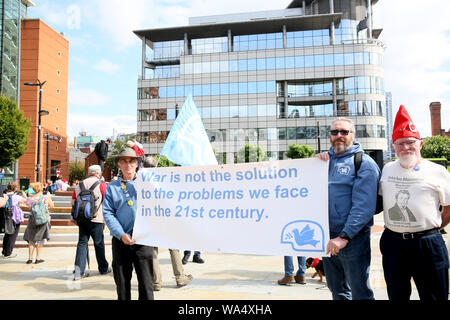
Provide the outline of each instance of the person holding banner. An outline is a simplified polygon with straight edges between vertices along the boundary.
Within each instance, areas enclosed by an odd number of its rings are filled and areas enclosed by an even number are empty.
[[[361,166],[356,177],[354,165],[354,155],[363,150],[359,142],[355,141],[355,128],[352,120],[345,118],[338,118],[331,123],[330,137],[331,147],[328,153],[316,154],[316,158],[326,161],[330,160],[328,185],[329,197],[329,218],[330,240],[327,246],[326,254],[331,253],[331,257],[324,257],[323,261],[325,272],[327,276],[327,285],[332,294],[333,300],[374,300],[374,295],[369,283],[369,273],[371,257],[370,234],[373,218],[376,208],[378,183],[380,178],[380,171],[377,165],[368,154],[363,154]]]
[[[450,174],[444,167],[421,157],[421,149],[423,145],[419,133],[405,107],[401,105],[396,115],[392,134],[393,148],[397,156],[398,160],[386,164],[383,168],[379,191],[383,199],[385,229],[380,239],[380,248],[383,268],[389,300],[396,301],[405,301],[410,299],[411,291],[411,278],[413,278],[421,300],[430,301],[447,301],[449,290],[449,262],[448,251],[442,235],[440,231],[450,222]],[[399,200],[402,195],[403,199]]]
[[[153,247],[136,244],[136,242],[132,237],[137,205],[137,193],[134,186],[138,164],[140,160],[133,149],[126,147],[115,158],[115,162],[122,172],[122,178],[109,183],[106,190],[103,205],[103,211],[104,219],[112,235],[113,274],[116,285],[118,300],[131,300],[131,282],[133,266],[136,272],[138,282],[139,300],[154,300],[153,287]]]
[[[181,258],[179,250],[173,249],[169,249],[171,260],[173,272],[176,279],[177,287],[182,287],[186,285],[191,281],[193,277],[189,274],[185,274],[181,261]],[[158,247],[153,247],[153,268],[154,272],[153,276],[154,286],[154,291],[160,291],[162,284],[162,278],[159,263],[157,258],[158,256]],[[146,168],[157,167],[157,162],[153,157],[149,156],[144,159],[143,163],[143,167]]]

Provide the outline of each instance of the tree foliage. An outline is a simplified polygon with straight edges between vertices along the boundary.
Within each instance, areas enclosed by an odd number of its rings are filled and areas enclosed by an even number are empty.
[[[117,155],[123,150],[123,148],[127,146],[126,141],[118,140],[114,140],[112,144],[108,149],[108,156],[105,162],[105,167],[108,167],[112,169],[113,173],[113,175],[117,175],[119,170],[119,169],[115,164],[114,158]],[[127,136],[127,140],[133,140],[135,136],[133,135],[129,135],[131,136]]]
[[[26,152],[27,146],[29,139],[29,134],[31,126],[31,121],[23,117],[23,111],[19,109],[17,103],[6,97],[0,95],[0,168],[6,167],[12,164]]]
[[[160,167],[171,167],[176,166],[176,164],[169,160],[167,157],[163,156],[155,155],[154,157],[158,164],[157,166]]]
[[[72,183],[76,180],[82,181],[85,177],[84,166],[84,162],[71,162],[69,165],[69,182]]]
[[[427,158],[446,158],[450,162],[450,138],[446,137],[438,136],[435,136],[424,139],[423,146],[421,152],[422,157]]]
[[[306,158],[310,158],[314,156],[315,152],[313,148],[308,145],[304,144],[305,145],[300,145],[295,143],[291,143],[289,146],[289,150],[286,152],[286,156],[291,159]]]
[[[268,156],[267,154],[261,146],[255,146],[247,143],[245,146],[238,150],[237,156],[238,160],[238,162],[246,162],[244,163],[253,162],[257,162],[266,161],[268,160]]]

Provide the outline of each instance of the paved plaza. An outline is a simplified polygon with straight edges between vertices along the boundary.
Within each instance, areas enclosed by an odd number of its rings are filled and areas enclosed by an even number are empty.
[[[203,265],[190,262],[184,266],[186,272],[193,275],[193,281],[185,287],[177,288],[171,265],[168,249],[160,249],[159,259],[163,278],[163,289],[155,294],[155,300],[331,300],[331,295],[325,284],[311,278],[313,270],[307,269],[307,285],[294,284],[287,286],[278,285],[277,280],[283,278],[283,257],[213,253],[203,253],[202,257],[207,261]],[[73,264],[76,250],[76,246],[51,246],[52,240],[49,240],[48,247],[44,247],[41,257],[46,261],[40,264],[24,264],[28,258],[28,249],[22,245],[15,249],[16,257],[9,259],[0,259],[0,300],[11,300],[47,299],[56,300],[116,300],[116,295],[114,280],[112,274],[102,275],[98,274],[94,248],[90,245],[90,255],[91,259],[90,276],[77,281],[72,280]],[[387,296],[381,263],[381,256],[378,245],[382,230],[382,215],[377,215],[372,232],[372,261],[370,273],[370,282],[377,300],[386,300]],[[137,282],[134,275],[132,290],[132,298],[137,300]],[[106,245],[107,260],[111,261],[111,245]],[[415,287],[412,294],[412,299],[419,299]],[[450,236],[444,235],[447,246],[450,242]]]

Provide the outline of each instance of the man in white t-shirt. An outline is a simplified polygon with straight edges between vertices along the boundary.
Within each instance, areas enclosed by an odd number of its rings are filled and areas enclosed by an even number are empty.
[[[421,300],[448,300],[449,280],[448,272],[449,266],[448,252],[440,230],[450,222],[450,174],[444,167],[422,158],[420,153],[423,143],[418,132],[404,106],[401,105],[395,120],[393,132],[393,147],[399,160],[385,164],[383,169],[379,190],[383,197],[385,229],[380,240],[380,248],[383,258],[383,266],[389,300],[409,300],[411,292],[411,277],[413,278]]]

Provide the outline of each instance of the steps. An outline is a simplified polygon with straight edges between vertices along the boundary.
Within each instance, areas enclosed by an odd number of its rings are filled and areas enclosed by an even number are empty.
[[[72,190],[64,191],[57,191],[52,197],[55,207],[50,209],[50,222],[51,226],[50,233],[50,240],[45,245],[45,247],[72,247],[77,245],[79,232],[78,227],[71,217],[71,204],[73,189]],[[29,207],[22,207],[24,214],[25,221],[21,224],[15,247],[20,248],[27,247],[28,243],[22,239],[25,231],[29,216]],[[111,236],[109,230],[105,224],[104,237],[105,245],[111,245]],[[0,248],[2,245],[4,234],[0,234]],[[91,238],[88,245],[93,246],[92,239]]]

